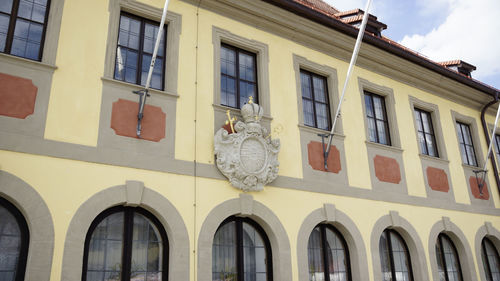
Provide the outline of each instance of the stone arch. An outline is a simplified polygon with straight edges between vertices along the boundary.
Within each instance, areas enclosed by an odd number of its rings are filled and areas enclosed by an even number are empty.
[[[488,238],[494,245],[498,253],[500,253],[500,231],[492,226],[491,222],[485,222],[485,224],[479,228],[476,234],[475,239],[475,253],[479,271],[480,279],[486,281],[486,274],[484,269],[483,262],[481,256],[482,247],[481,245],[483,238]]]
[[[80,206],[74,215],[69,225],[66,236],[63,257],[61,280],[70,281],[81,281],[85,239],[89,228],[94,219],[105,210],[111,207],[119,205],[132,206],[139,206],[151,212],[160,222],[164,228],[167,234],[169,245],[169,280],[189,280],[189,237],[187,229],[181,216],[175,207],[165,197],[153,190],[146,188],[142,182],[134,181],[127,181],[125,185],[116,186],[108,188],[97,193],[91,197]]]
[[[353,221],[344,213],[336,209],[334,204],[324,204],[323,208],[316,209],[305,218],[299,230],[297,241],[297,256],[298,262],[299,280],[308,280],[308,263],[307,248],[309,237],[314,228],[321,223],[325,223],[330,224],[336,228],[342,235],[346,242],[349,252],[352,280],[368,280],[369,276],[367,262],[366,249],[360,232]]]
[[[38,192],[31,186],[19,178],[7,172],[0,170],[0,196],[12,203],[23,215],[29,228],[29,240],[28,253],[25,276],[25,281],[49,281],[51,271],[54,246],[54,227],[52,217],[47,205]]]
[[[249,217],[259,224],[264,230],[268,238],[271,245],[273,269],[273,280],[292,280],[292,272],[290,254],[290,246],[289,239],[285,230],[279,219],[271,210],[261,203],[254,200],[252,196],[247,194],[240,194],[239,198],[228,200],[220,204],[210,211],[201,227],[198,240],[198,266],[197,281],[212,281],[212,246],[215,233],[222,222],[228,217],[234,215]]]
[[[403,218],[395,211],[390,211],[389,214],[382,217],[375,223],[371,237],[371,247],[374,276],[374,280],[382,280],[379,247],[379,241],[383,231],[387,228],[393,229],[399,233],[404,240],[409,250],[413,276],[415,281],[421,281],[428,280],[428,273],[424,248],[420,238],[416,230],[407,220]]]
[[[476,274],[471,249],[463,232],[453,223],[452,223],[448,217],[443,217],[440,221],[436,222],[431,229],[429,239],[429,255],[431,266],[433,280],[439,281],[438,269],[436,255],[435,244],[440,233],[446,234],[452,241],[458,253],[461,268],[464,281],[471,281],[476,280]]]

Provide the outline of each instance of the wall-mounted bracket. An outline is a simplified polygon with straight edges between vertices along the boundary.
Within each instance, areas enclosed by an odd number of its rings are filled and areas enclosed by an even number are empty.
[[[480,195],[481,197],[483,194],[483,189],[485,182],[486,175],[488,171],[486,170],[476,170],[472,171],[474,172]]]
[[[133,93],[139,95],[139,108],[137,117],[138,119],[137,127],[136,132],[138,138],[141,138],[142,122],[142,121],[144,114],[144,107],[146,102],[146,98],[150,96],[147,89],[145,90],[133,91]]]
[[[325,171],[328,171],[328,166],[327,161],[329,154],[330,150],[329,143],[330,145],[330,141],[327,141],[329,142],[325,144],[325,138],[329,140],[329,136],[334,136],[329,133],[327,134],[318,134],[318,136],[320,136],[322,140],[322,144],[324,161],[324,165]]]

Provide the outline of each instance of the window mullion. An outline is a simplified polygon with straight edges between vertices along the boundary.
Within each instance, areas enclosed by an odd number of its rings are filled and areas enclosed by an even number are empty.
[[[374,103],[374,99],[372,94],[370,94],[369,97],[371,101],[371,105],[372,109],[375,128],[375,134],[376,142],[379,143],[380,143],[380,139],[378,129],[377,119],[377,115],[375,111]]]
[[[4,52],[8,54],[12,53],[11,52],[11,46],[12,48],[14,34],[18,11],[20,0],[13,0],[13,5],[11,11],[9,22],[9,27],[7,32],[6,43]]]
[[[240,108],[240,79],[239,62],[239,58],[240,52],[238,49],[234,49],[235,55],[235,62],[236,86],[236,103],[235,107],[237,108]]]
[[[326,227],[323,225],[321,225],[320,228],[320,233],[321,241],[323,249],[323,255],[322,255],[324,266],[325,281],[330,281],[330,277],[328,257],[327,249],[326,232]]]
[[[145,26],[145,21],[142,19],[140,19],[140,24],[141,24],[139,36],[139,43],[138,54],[137,67],[136,80],[136,84],[141,85],[142,76],[142,72],[143,52],[144,46]],[[152,55],[151,58],[152,60]]]
[[[438,236],[438,241],[440,245],[441,256],[444,272],[445,277],[446,281],[449,281],[448,272],[446,262],[445,254],[443,245],[442,240],[442,236]]]
[[[489,262],[488,253],[486,249],[486,242],[483,238],[482,244],[481,242],[483,251],[485,257],[485,261],[482,262],[485,262],[488,270],[489,271],[485,273],[487,274],[489,278],[488,280],[493,280],[493,278],[491,268]]]
[[[462,134],[462,140],[461,140],[465,154],[466,158],[466,164],[470,165],[468,153],[467,149],[467,145],[465,141],[466,135],[464,133],[463,124],[459,123],[459,126]]]
[[[245,280],[244,275],[244,259],[243,238],[243,228],[241,219],[237,219],[235,222],[236,230],[236,254],[237,276],[237,280],[239,281],[243,281]]]
[[[126,281],[130,280],[131,274],[132,247],[133,241],[133,210],[126,208],[124,212],[124,234],[122,252],[123,252],[122,261],[122,281]]]
[[[394,261],[392,245],[391,240],[391,230],[388,230],[387,233],[387,237],[388,245],[389,255],[391,266],[391,271],[392,279],[393,281],[397,281],[395,271],[395,265]]]
[[[423,152],[428,155],[429,155],[429,149],[428,144],[426,139],[426,135],[425,128],[422,115],[423,115],[423,112],[419,110],[417,110],[417,112],[420,118],[420,120],[422,131],[425,146],[425,150],[427,151]]]

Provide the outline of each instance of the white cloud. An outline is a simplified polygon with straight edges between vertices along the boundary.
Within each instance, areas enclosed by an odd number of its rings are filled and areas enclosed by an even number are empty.
[[[500,37],[498,33],[500,29],[500,1],[496,0],[439,0],[438,2],[448,2],[448,15],[443,23],[426,34],[419,34],[407,35],[402,39],[400,43],[427,56],[431,59],[437,61],[443,61],[455,59],[461,59],[478,67],[477,70],[473,73],[473,77],[480,78],[495,75],[500,75]],[[431,9],[432,5],[430,3],[437,0],[421,0],[429,3],[426,9]],[[428,10],[429,14],[436,11]]]

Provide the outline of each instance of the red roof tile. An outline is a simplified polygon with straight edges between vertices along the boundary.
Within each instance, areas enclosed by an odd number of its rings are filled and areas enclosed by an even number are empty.
[[[292,0],[295,2],[299,3],[312,9],[335,18],[335,14],[339,13],[339,10],[336,9],[325,2],[321,0]]]

